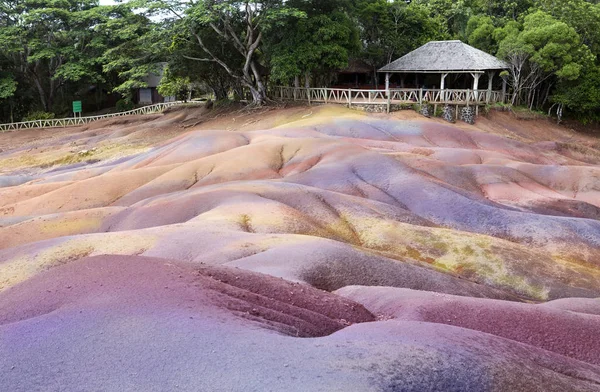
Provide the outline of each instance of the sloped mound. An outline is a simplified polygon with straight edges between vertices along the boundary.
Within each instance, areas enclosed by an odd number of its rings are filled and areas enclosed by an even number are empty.
[[[587,147],[577,150],[572,133],[534,128],[530,136],[502,117],[497,125],[482,118],[480,129],[401,115],[370,115],[327,106],[246,113],[232,112],[213,120],[202,110],[185,109],[147,118],[127,118],[125,123],[104,121],[78,129],[14,133],[18,147],[7,147],[8,136],[0,135],[0,214],[0,389],[15,391],[50,390],[187,391],[218,390],[531,391],[600,391],[599,323],[600,271],[600,185],[593,140],[581,140]],[[569,149],[543,138],[545,134],[571,142]]]
[[[419,391],[428,390],[463,391],[469,390],[594,391],[600,384],[600,368],[522,343],[459,327],[413,321],[372,322],[373,316],[358,303],[302,285],[232,268],[192,267],[175,261],[142,257],[99,256],[82,259],[53,269],[0,294],[0,364],[3,386],[12,391],[59,389],[148,390],[249,390],[332,390]],[[318,338],[297,339],[301,337],[322,336]]]
[[[371,321],[375,318],[360,305],[350,301],[307,286],[233,268],[208,266],[191,267],[174,261],[134,256],[97,256],[82,259],[54,269],[7,291],[0,298],[0,325],[23,321],[74,307],[89,308],[103,307],[110,304],[112,311],[119,313],[141,306],[167,312],[189,309],[218,314],[226,310],[277,331],[298,337],[325,336],[354,323]]]
[[[563,310],[562,306],[549,302],[544,305],[525,304],[483,299],[468,298],[430,292],[406,290],[407,289],[364,287],[355,286],[340,289],[336,293],[365,305],[370,311],[382,317],[450,325],[487,333],[527,344],[592,364],[600,365],[600,342],[590,337],[600,334],[600,317],[582,312]],[[595,303],[596,307],[600,304],[600,299],[593,300],[583,299],[570,299],[569,310],[585,308],[585,304]]]

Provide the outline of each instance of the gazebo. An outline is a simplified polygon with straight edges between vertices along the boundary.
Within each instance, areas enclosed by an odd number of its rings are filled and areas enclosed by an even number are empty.
[[[450,41],[432,41],[381,68],[378,72],[385,73],[385,81],[386,91],[390,90],[390,78],[396,74],[400,74],[402,78],[401,87],[404,87],[404,77],[408,75],[414,75],[417,87],[421,87],[419,81],[420,76],[424,79],[429,78],[435,74],[439,74],[440,90],[444,90],[447,84],[446,79],[451,73],[457,76],[470,75],[473,79],[473,90],[477,91],[479,87],[479,82],[482,75],[487,74],[488,78],[488,89],[491,94],[495,74],[509,68],[507,63],[489,54],[457,40]],[[502,90],[504,96],[506,90],[506,81],[504,79]]]

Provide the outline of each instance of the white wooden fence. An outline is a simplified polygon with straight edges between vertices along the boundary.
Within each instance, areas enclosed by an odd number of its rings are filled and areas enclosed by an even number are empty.
[[[183,101],[175,101],[173,102],[160,103],[142,107],[128,111],[95,116],[63,118],[59,119],[38,120],[13,123],[0,124],[0,132],[13,131],[13,130],[37,128],[52,128],[74,126],[85,124],[97,120],[115,117],[159,113],[170,107],[184,104]],[[200,104],[203,102],[190,101],[185,104]]]
[[[388,111],[391,104],[407,104],[416,103],[421,104],[426,103],[436,105],[451,105],[482,106],[488,104],[508,102],[509,96],[501,91],[480,90],[434,89],[392,89],[388,90],[380,89],[369,90],[359,89],[315,88],[300,88],[279,86],[273,89],[272,94],[275,99],[292,100],[325,103],[336,103],[348,105],[388,105]]]

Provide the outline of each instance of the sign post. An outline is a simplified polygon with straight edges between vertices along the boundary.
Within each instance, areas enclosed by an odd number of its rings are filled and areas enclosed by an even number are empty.
[[[75,116],[76,118],[78,112],[80,117],[81,117],[82,111],[82,102],[80,101],[73,101],[72,105],[73,107],[73,112]]]

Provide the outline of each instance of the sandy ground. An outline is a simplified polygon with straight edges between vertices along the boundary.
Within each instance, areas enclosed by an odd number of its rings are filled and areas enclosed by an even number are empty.
[[[208,110],[187,108],[157,115],[106,120],[77,128],[30,130],[0,134],[0,385],[11,391],[62,391],[85,390],[130,391],[198,390],[433,391],[600,391],[600,349],[594,337],[600,333],[600,161],[600,141],[546,121],[518,121],[509,114],[494,112],[471,125],[424,118],[411,111],[371,115],[334,106]]]

